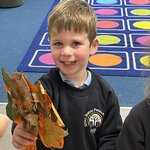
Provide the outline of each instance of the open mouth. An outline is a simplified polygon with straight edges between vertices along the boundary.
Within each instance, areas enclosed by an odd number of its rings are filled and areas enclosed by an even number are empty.
[[[78,61],[62,61],[60,62],[66,65],[72,65],[76,63]]]

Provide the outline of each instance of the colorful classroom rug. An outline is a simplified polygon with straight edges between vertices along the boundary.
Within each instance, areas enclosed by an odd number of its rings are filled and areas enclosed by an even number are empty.
[[[99,41],[99,48],[96,54],[90,57],[89,62],[89,67],[102,75],[135,76],[145,76],[145,77],[150,75],[150,65],[148,60],[150,59],[150,52],[148,51],[148,47],[150,43],[150,0],[86,0],[92,6],[96,13],[98,19],[97,26],[97,34]],[[20,64],[17,70],[21,72],[48,72],[49,69],[55,66],[51,56],[51,51],[49,43],[47,28],[47,15],[27,52]],[[59,2],[59,0],[55,0],[55,2],[50,10]]]

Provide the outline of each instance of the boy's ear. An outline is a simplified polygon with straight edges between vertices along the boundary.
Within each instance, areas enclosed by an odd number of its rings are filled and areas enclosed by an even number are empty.
[[[98,48],[99,43],[97,37],[96,37],[91,44],[90,49],[90,55],[92,55],[96,53]]]

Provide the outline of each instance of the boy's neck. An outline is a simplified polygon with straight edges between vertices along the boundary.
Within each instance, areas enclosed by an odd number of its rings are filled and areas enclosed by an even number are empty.
[[[83,86],[83,84],[87,78],[88,77],[88,73],[86,69],[86,73],[82,76],[81,76],[74,81],[75,80],[73,80],[75,83],[75,87],[77,87],[77,88],[81,86],[82,84]]]

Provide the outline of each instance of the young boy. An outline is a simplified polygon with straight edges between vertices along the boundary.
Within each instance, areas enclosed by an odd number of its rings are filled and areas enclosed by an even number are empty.
[[[57,67],[53,69],[52,68],[48,74],[42,76],[40,80],[51,98],[67,129],[68,129],[69,135],[65,137],[65,141],[63,150],[114,150],[117,148],[115,144],[121,128],[122,124],[119,108],[118,100],[113,90],[107,82],[101,77],[88,68],[87,67],[89,56],[96,53],[98,46],[98,41],[96,37],[96,26],[97,20],[93,10],[85,1],[77,0],[64,0],[57,5],[50,14],[48,18],[48,28],[51,47],[51,53],[54,61]],[[27,145],[32,143],[36,138],[35,136],[23,129],[21,125],[17,125],[13,133],[13,145],[18,149],[23,149]],[[46,150],[43,144],[37,139],[37,150]]]

